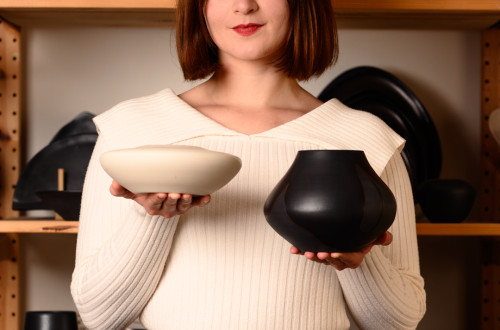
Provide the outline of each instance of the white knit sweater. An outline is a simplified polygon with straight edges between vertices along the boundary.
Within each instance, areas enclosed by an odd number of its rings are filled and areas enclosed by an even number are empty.
[[[100,134],[85,180],[78,238],[76,262],[71,289],[77,307],[86,326],[91,329],[122,329],[139,316],[147,329],[201,329],[253,329],[257,330],[300,329],[349,329],[348,310],[361,328],[380,330],[415,328],[425,312],[425,293],[419,267],[414,211],[411,189],[406,170],[399,153],[404,141],[380,120],[368,113],[349,109],[336,100],[331,100],[298,119],[259,134],[247,135],[229,129],[203,115],[178,98],[173,91],[167,89],[150,96],[124,102],[94,119]],[[393,191],[398,203],[396,219],[391,229],[395,239],[390,246],[373,248],[358,269],[338,272],[333,267],[317,263],[289,252],[290,244],[273,231],[263,216],[263,205],[269,193],[290,166],[298,150],[306,149],[353,149],[364,150],[371,165]],[[100,154],[108,150],[149,144],[175,144],[192,145],[233,154],[242,159],[242,170],[228,185],[212,195],[212,202],[205,207],[192,209],[186,215],[169,219],[149,215],[135,202],[112,196],[109,192],[110,178],[102,169],[98,161]]]

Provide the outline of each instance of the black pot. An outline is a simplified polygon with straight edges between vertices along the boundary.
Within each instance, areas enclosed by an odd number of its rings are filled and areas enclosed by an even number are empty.
[[[269,224],[283,237],[301,251],[322,252],[349,252],[358,251],[382,235],[393,223],[396,212],[396,201],[390,190],[370,166],[363,151],[353,150],[311,150],[307,151],[299,151],[291,167],[270,194],[264,206],[264,213]]]
[[[76,313],[73,311],[27,311],[25,317],[24,330],[78,330]]]
[[[417,200],[421,207],[422,211],[430,222],[441,223],[458,223],[464,221],[470,213],[474,203],[476,195],[476,190],[471,184],[463,180],[457,179],[433,179],[425,182],[418,187],[417,196]]]

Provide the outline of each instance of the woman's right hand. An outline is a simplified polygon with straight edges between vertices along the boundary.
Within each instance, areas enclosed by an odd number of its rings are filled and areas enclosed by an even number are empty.
[[[170,193],[152,193],[134,194],[113,180],[113,181],[110,187],[110,192],[113,196],[131,199],[143,206],[147,213],[151,215],[160,215],[166,218],[168,218],[186,213],[190,208],[197,206],[202,207],[206,205],[210,202],[210,195],[200,196],[194,197],[190,194]]]

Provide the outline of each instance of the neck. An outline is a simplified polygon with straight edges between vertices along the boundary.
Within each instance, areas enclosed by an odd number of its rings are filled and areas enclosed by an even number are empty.
[[[259,70],[244,68],[240,68],[236,70],[221,69],[214,74],[210,80],[206,83],[215,104],[222,104],[231,105],[248,108],[277,107],[283,107],[282,103],[291,101],[304,91],[295,80],[288,77],[283,72],[277,72],[273,67],[267,66]],[[279,99],[275,95],[280,95]]]

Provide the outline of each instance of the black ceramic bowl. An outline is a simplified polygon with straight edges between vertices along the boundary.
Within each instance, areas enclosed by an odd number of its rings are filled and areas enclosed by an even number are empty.
[[[458,223],[464,221],[470,213],[476,197],[476,191],[472,185],[465,181],[457,179],[433,179],[425,182],[418,187],[417,196],[417,200],[424,214],[430,222],[441,223]]]
[[[76,313],[73,311],[27,311],[25,317],[24,330],[78,330]]]
[[[299,151],[291,167],[269,195],[264,206],[264,212],[267,221],[276,232],[301,251],[320,252],[348,252],[359,251],[379,237],[392,225],[396,212],[396,202],[391,191],[370,166],[363,151],[355,150],[306,150]]]
[[[78,220],[79,218],[80,209],[82,193],[81,191],[41,191],[36,193],[36,194],[42,201],[47,207],[53,210],[59,214],[63,219],[68,220]]]

